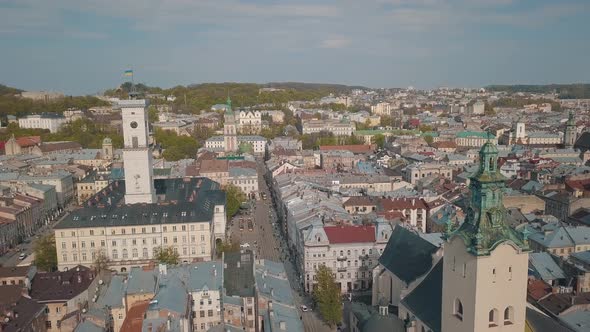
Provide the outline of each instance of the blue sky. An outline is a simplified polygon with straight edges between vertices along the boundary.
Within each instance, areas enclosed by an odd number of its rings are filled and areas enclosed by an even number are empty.
[[[57,0],[0,0],[0,40],[1,44],[0,83],[31,90],[43,89],[76,94],[92,93],[116,86],[123,81],[122,72],[129,67],[134,68],[136,81],[166,87],[182,84],[209,82],[246,82],[293,81],[356,84],[372,87],[403,87],[411,85],[421,88],[444,86],[475,87],[493,83],[519,83],[528,84],[590,82],[590,72],[590,0],[584,0],[308,0]]]

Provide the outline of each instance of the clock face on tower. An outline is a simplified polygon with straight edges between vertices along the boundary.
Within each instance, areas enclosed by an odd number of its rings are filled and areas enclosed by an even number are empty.
[[[138,123],[136,121],[132,121],[130,124],[130,127],[134,129],[138,127]]]

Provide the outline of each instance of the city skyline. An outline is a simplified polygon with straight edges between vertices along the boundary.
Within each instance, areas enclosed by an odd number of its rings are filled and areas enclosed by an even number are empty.
[[[583,19],[588,16],[590,6],[582,1],[568,1],[557,4],[549,1],[462,1],[426,1],[382,0],[358,3],[346,1],[239,1],[229,0],[195,3],[175,0],[160,4],[155,1],[102,1],[96,4],[62,0],[49,3],[28,0],[3,2],[0,6],[0,34],[4,41],[4,61],[0,66],[3,84],[29,90],[53,90],[75,95],[95,93],[124,83],[123,71],[131,67],[135,71],[136,81],[163,87],[208,82],[248,82],[259,83],[283,81],[338,83],[371,87],[403,87],[432,88],[440,86],[476,87],[492,84],[537,84],[586,82],[590,71],[584,60],[590,49],[590,45],[582,42],[590,24]]]

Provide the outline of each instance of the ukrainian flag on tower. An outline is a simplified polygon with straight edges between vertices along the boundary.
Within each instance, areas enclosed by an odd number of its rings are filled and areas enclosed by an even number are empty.
[[[133,70],[129,69],[127,70],[125,70],[124,75],[124,76],[131,77],[133,76]]]

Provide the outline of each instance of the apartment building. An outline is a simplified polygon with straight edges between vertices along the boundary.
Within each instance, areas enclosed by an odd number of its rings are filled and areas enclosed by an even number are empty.
[[[372,289],[372,271],[385,247],[392,230],[391,225],[382,221],[378,221],[373,225],[313,226],[302,231],[302,241],[299,245],[298,252],[300,264],[299,268],[303,278],[305,291],[311,293],[315,287],[317,270],[319,266],[324,265],[331,269],[335,277],[336,282],[340,288],[342,293]]]
[[[417,163],[409,165],[402,169],[402,176],[403,180],[412,184],[415,185],[417,181],[423,178],[433,176],[438,176],[447,179],[452,179],[452,175],[453,167],[447,164],[443,163],[437,163],[433,162],[431,163]]]

